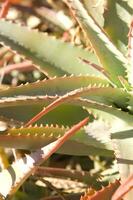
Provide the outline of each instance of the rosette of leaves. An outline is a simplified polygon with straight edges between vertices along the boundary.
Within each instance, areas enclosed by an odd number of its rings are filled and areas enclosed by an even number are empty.
[[[133,85],[132,77],[133,73],[132,65],[133,57],[132,49],[133,41],[132,37],[133,31],[133,23],[131,23],[131,15],[133,8],[131,1],[108,1],[102,7],[105,11],[99,12],[103,23],[97,23],[98,17],[94,19],[94,12],[90,13],[90,6],[84,0],[84,4],[78,0],[64,0],[85,34],[86,39],[90,42],[94,50],[93,53],[81,48],[74,46],[35,30],[31,30],[26,27],[4,20],[0,20],[0,41],[5,45],[29,59],[42,71],[49,78],[46,80],[20,86],[7,88],[0,91],[0,113],[6,118],[12,118],[15,120],[23,122],[25,126],[20,127],[18,126],[13,127],[9,126],[0,136],[0,145],[4,147],[20,148],[32,150],[48,144],[65,133],[68,129],[68,127],[89,116],[90,120],[89,124],[65,143],[59,151],[61,153],[76,155],[92,155],[115,156],[118,162],[121,179],[123,181],[133,173],[132,147],[133,143],[133,95],[132,91]],[[124,199],[133,199],[132,192],[130,191]],[[30,126],[36,121],[38,121],[36,126]],[[129,49],[126,49],[129,41]],[[129,31],[129,37],[126,36]],[[102,29],[98,24],[102,25]],[[126,55],[129,51],[129,56]]]

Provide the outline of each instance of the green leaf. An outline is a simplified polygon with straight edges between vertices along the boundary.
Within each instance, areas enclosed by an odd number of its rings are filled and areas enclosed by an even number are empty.
[[[104,120],[109,122],[110,120],[110,127],[114,127],[114,130],[121,131],[126,129],[132,126],[133,122],[133,118],[132,115],[121,110],[108,105],[103,104],[86,99],[78,98],[73,99],[70,95],[67,100],[69,101],[57,107],[42,118],[40,119],[38,123],[46,123],[51,124],[51,123],[55,124],[57,123],[59,124],[70,125],[73,123],[77,122],[79,118],[82,119],[89,114],[87,112],[81,108],[82,106],[89,110],[90,110],[93,114],[92,109],[94,110],[103,111],[102,115]],[[4,117],[8,117],[13,118],[16,120],[27,122],[28,121],[34,116],[41,111],[44,106],[46,106],[56,100],[57,100],[57,97],[51,97],[45,96],[47,97],[24,97],[8,99],[7,101],[3,100],[3,106],[2,103],[2,99],[0,106],[1,104],[0,112]],[[111,117],[107,118],[106,114],[104,117],[103,113],[111,114],[109,115],[113,117]],[[92,120],[92,116],[90,115],[90,116]],[[101,117],[101,116],[99,118],[103,119]],[[118,125],[119,122],[119,127]]]
[[[127,39],[127,37],[129,29],[129,25],[131,22],[133,10],[133,7],[129,6],[128,3],[129,2],[124,1],[112,0],[108,0],[106,6],[106,11],[104,14],[105,23],[104,25],[104,29],[108,34],[115,45],[122,51],[126,54],[127,54],[128,37]]]
[[[106,112],[114,116],[119,119],[120,119],[121,123],[121,125],[125,127],[127,126],[131,127],[129,126],[132,126],[133,122],[133,116],[131,115],[127,112],[125,112],[120,109],[107,105],[101,103],[97,103],[97,102],[86,99],[78,98],[79,99],[75,99],[70,102],[72,102],[77,105],[83,106],[88,108],[88,109],[92,108],[90,109],[94,109]]]
[[[45,80],[29,84],[22,85],[15,87],[11,87],[4,89],[0,91],[0,97],[7,97],[28,96],[29,98],[29,95],[34,96],[42,96],[47,95],[54,96],[56,95],[61,96],[66,94],[76,89],[85,88],[86,86],[86,91],[81,94],[82,97],[97,101],[103,103],[111,105],[115,105],[122,108],[126,109],[127,105],[128,98],[130,98],[131,94],[127,92],[122,89],[109,87],[109,85],[107,81],[103,79],[97,77],[87,76],[72,76],[68,77],[60,77],[47,80]],[[6,102],[9,99],[5,99]],[[0,103],[4,103],[3,100]]]
[[[111,81],[116,85],[120,87],[121,87],[121,84],[118,78],[118,76],[126,77],[126,70],[128,61],[127,60],[119,50],[114,46],[106,35],[101,29],[95,22],[91,16],[89,16],[87,12],[79,0],[75,0],[71,1],[65,0],[65,1],[68,5],[72,11],[79,23],[85,32],[93,47],[103,67],[109,75]]]
[[[86,88],[81,88],[67,93],[63,96],[62,97],[57,95],[53,96],[20,96],[12,98],[5,98],[1,99],[0,104],[1,110],[0,108],[1,114],[2,115],[6,116],[6,112],[11,117],[9,113],[11,112],[12,117],[17,120],[15,116],[19,116],[18,117],[21,122],[20,118],[25,118],[25,113],[24,115],[25,110],[27,113],[27,117],[29,114],[32,118],[32,113],[34,113],[34,108],[36,113],[39,108],[41,111],[44,106],[45,106],[52,101],[56,100],[59,96],[61,98],[65,97],[65,101],[69,102],[69,104],[73,104],[78,105],[82,107],[83,106],[90,108],[97,109],[102,111],[107,112],[121,119],[130,124],[132,124],[132,115],[119,109],[112,106],[111,103],[116,104],[120,102],[121,100],[121,106],[126,100],[126,94],[128,93],[122,93],[124,92],[119,89],[107,88],[84,87]],[[23,109],[23,106],[26,106],[27,110]],[[112,93],[112,97],[110,97],[110,92]],[[82,97],[82,99],[80,98],[77,99],[77,97]],[[91,98],[95,100],[92,101]],[[90,96],[90,101],[89,98],[89,94]],[[106,90],[106,95],[105,93]]]
[[[16,99],[17,98],[7,99],[3,105],[3,109],[1,106],[0,110],[0,113],[2,116],[24,122],[26,122],[29,120],[40,111],[49,104],[57,98],[50,98],[46,96],[46,97],[39,98],[33,97],[20,98]],[[38,124],[42,124],[40,123],[47,124],[56,124],[63,125],[67,126],[67,125],[71,126],[72,125],[80,120],[84,119],[83,118],[88,116],[88,112],[80,106],[75,105],[65,104],[66,105],[62,105],[56,108],[45,116],[41,118],[38,122]]]
[[[41,32],[39,32],[35,30],[31,30],[26,27],[17,25],[12,23],[8,21],[0,20],[0,41],[6,45],[11,47],[11,48],[19,53],[20,53],[31,59],[36,64],[40,66],[41,70],[48,74],[48,76],[58,75],[58,76],[66,74],[73,74],[77,75],[82,74],[84,75],[89,74],[96,74],[101,76],[104,77],[103,75],[96,70],[90,67],[91,68],[85,67],[87,66],[79,62],[78,58],[81,57],[85,58],[92,61],[92,62],[97,63],[97,60],[94,54],[72,45],[51,37]]]
[[[0,184],[1,184],[0,189],[0,193],[3,198],[4,196],[4,200],[7,196],[11,195],[17,191],[18,189],[24,182],[34,171],[35,167],[40,165],[41,164],[45,161],[62,146],[71,136],[88,122],[88,118],[86,118],[80,122],[67,131],[65,133],[62,137],[55,141],[51,143],[47,146],[37,150],[34,152],[30,154],[26,155],[20,159],[16,160],[13,164],[6,169],[1,171],[0,176],[1,181]]]
[[[109,84],[107,80],[98,77],[92,76],[83,76],[79,75],[81,76],[67,76],[59,77],[41,81],[38,81],[33,83],[22,85],[15,87],[9,87],[2,90],[0,90],[0,97],[12,97],[20,95],[36,96],[40,95],[44,96],[45,95],[49,95],[51,96],[58,95],[60,96],[73,90],[91,85],[96,87],[97,86],[103,86],[107,87]]]
[[[0,145],[4,147],[16,148],[23,149],[27,149],[31,150],[39,148],[48,144],[54,141],[62,136],[68,130],[68,126],[67,128],[63,127],[64,126],[60,127],[58,125],[54,125],[48,126],[49,125],[43,126],[44,125],[38,126],[37,125],[25,128],[24,127],[16,128],[11,128],[6,131],[1,133],[0,136]],[[94,138],[88,134],[89,129],[88,128],[87,133],[85,129],[80,129],[75,136],[71,137],[71,139],[66,142],[63,146],[58,152],[60,153],[72,155],[90,155],[88,154],[97,155],[95,154],[113,156],[112,151],[111,144],[107,144],[106,142],[101,140],[101,141]]]
[[[125,120],[130,116],[129,114],[122,111],[118,111],[118,109],[117,108],[109,107],[109,106],[117,104],[120,106],[125,106],[125,105],[127,98],[127,94],[129,95],[128,93],[123,91],[123,90],[116,88],[106,87],[100,88],[102,87],[93,87],[89,86],[89,87],[80,88],[76,90],[69,92],[64,95],[59,96],[56,93],[55,97],[53,96],[20,96],[8,98],[2,98],[0,101],[0,109],[3,116],[2,108],[3,109],[6,115],[6,108],[7,110],[8,116],[10,112],[10,108],[12,109],[14,106],[14,109],[20,109],[21,114],[26,110],[21,109],[22,106],[29,106],[28,109],[31,107],[33,109],[31,113],[28,114],[32,114],[35,107],[37,108],[36,105],[39,105],[40,109],[47,105],[51,102],[57,99],[58,96],[61,99],[61,103],[63,103],[66,101],[70,103],[71,104],[75,103],[75,100],[71,100],[78,97],[82,97],[82,102],[81,99],[77,101],[78,105],[81,106],[86,106],[86,104],[89,106],[93,104],[97,105],[97,108],[95,107],[96,109],[101,105],[101,107],[104,102],[103,108],[105,107],[109,109],[116,110],[117,112],[124,113],[121,117],[119,114],[120,119],[123,116]],[[14,119],[16,119],[13,115],[13,111],[12,115]],[[16,112],[16,116],[17,116],[19,112]],[[20,115],[24,117],[26,116],[24,115]],[[88,103],[87,101],[88,98]],[[94,101],[89,101],[92,100]],[[103,103],[101,104],[98,103]]]

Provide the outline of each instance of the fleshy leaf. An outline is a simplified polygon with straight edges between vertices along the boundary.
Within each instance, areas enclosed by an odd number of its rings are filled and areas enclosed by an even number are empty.
[[[108,34],[115,45],[125,54],[127,54],[127,48],[128,40],[127,36],[130,23],[132,18],[133,6],[129,5],[131,6],[128,5],[128,1],[108,0],[106,4],[106,10],[104,14],[105,23],[104,25],[104,29]],[[120,34],[121,33],[123,34]]]
[[[54,101],[58,96],[53,97],[49,96],[35,97],[29,96],[31,97],[26,97],[20,96],[22,97],[14,98],[8,98],[1,100],[1,104],[0,113],[2,116],[23,122],[25,122],[29,120],[37,113],[43,108]],[[49,113],[38,121],[38,124],[54,124],[65,125],[65,126],[69,125],[70,126],[77,122],[80,118],[82,120],[83,118],[88,116],[88,112],[80,106],[68,104],[64,104],[66,105],[61,105],[61,106],[56,108],[56,109]],[[71,115],[71,119],[70,117]]]
[[[126,75],[127,63],[129,62],[127,60],[119,50],[114,46],[106,35],[101,29],[95,22],[91,16],[90,17],[80,1],[78,0],[65,0],[65,1],[68,5],[72,11],[74,15],[85,32],[93,47],[100,61],[102,66],[106,71],[108,73],[111,80],[114,84],[120,87],[121,85],[120,81],[118,80],[118,76],[120,76],[125,77]]]
[[[100,74],[99,72],[92,68],[87,68],[84,64],[80,63],[79,64],[78,58],[81,57],[88,59],[97,64],[97,60],[94,54],[72,45],[51,37],[41,32],[39,32],[35,30],[31,30],[26,27],[17,25],[12,23],[8,21],[0,20],[0,41],[14,50],[24,55],[29,58],[31,58],[33,62],[41,67],[41,70],[45,72],[49,76],[69,74],[73,74],[77,75],[82,74],[84,75],[89,74]],[[102,73],[101,76],[103,77]]]
[[[90,108],[106,112],[112,115],[113,115],[119,119],[123,120],[120,122],[124,124],[123,125],[125,124],[126,126],[126,124],[130,126],[132,126],[132,122],[133,124],[132,119],[133,119],[132,116],[133,115],[131,115],[127,112],[122,111],[121,109],[115,108],[116,107],[106,105],[101,103],[97,103],[97,102],[86,99],[80,98],[73,100],[73,103],[77,105],[81,105],[90,109]]]
[[[39,148],[52,142],[63,135],[68,129],[68,126],[67,128],[63,127],[64,126],[60,127],[58,125],[54,126],[53,125],[47,126],[49,125],[43,126],[44,125],[39,126],[35,125],[35,126],[28,127],[26,128],[22,126],[23,127],[17,128],[8,128],[4,131],[0,133],[0,145],[4,147],[16,148],[23,149],[29,149],[27,150],[35,149]],[[105,139],[100,141],[100,137],[97,139],[90,135],[89,134],[89,133],[94,125],[94,129],[95,128],[95,124],[93,125],[92,123],[90,131],[88,126],[87,130],[81,129],[78,133],[69,140],[66,143],[60,150],[59,152],[64,154],[77,155],[85,155],[92,154],[97,155],[95,154],[107,155],[105,154],[112,156],[112,149],[111,144],[107,143],[107,139],[105,142]],[[80,147],[80,153],[78,150]]]
[[[121,122],[130,126],[132,126],[132,115],[127,112],[122,111],[122,110],[117,108],[110,105],[105,104],[84,98],[79,98],[78,96],[84,93],[85,89],[81,90],[80,90],[79,94],[76,94],[74,98],[74,94],[70,96],[68,96],[67,101],[68,102],[56,108],[53,112],[51,116],[51,119],[49,113],[45,116],[48,116],[49,114],[49,118],[44,118],[48,120],[53,120],[53,122],[60,123],[60,125],[62,120],[63,115],[65,117],[62,112],[61,109],[68,109],[72,113],[75,111],[70,109],[75,109],[76,113],[76,109],[80,109],[81,115],[76,116],[78,117],[81,116],[81,117],[86,115],[87,113],[81,111],[83,111],[81,107],[84,107],[88,109],[95,109],[106,112],[122,120]],[[24,121],[32,118],[35,115],[32,113],[38,113],[43,107],[48,105],[51,101],[52,102],[58,98],[60,97],[56,96],[54,97],[42,96],[35,97],[29,96],[31,97],[25,97],[21,96],[16,98],[10,98],[1,100],[0,107],[1,105],[0,111],[2,116],[14,118],[15,120]],[[77,106],[81,106],[79,108],[77,107],[73,107],[73,105]],[[24,115],[26,110],[27,116]],[[58,117],[56,118],[58,119],[54,119],[54,116]],[[59,111],[62,116],[59,116]],[[74,119],[77,119],[75,115]],[[78,99],[76,98],[76,95],[77,95]],[[19,114],[21,111],[21,115]]]
[[[38,109],[42,110],[42,108],[58,98],[60,97],[56,96],[54,97],[48,96],[38,96],[34,97],[30,96],[19,96],[16,98],[10,98],[2,99],[0,102],[0,107],[1,115],[8,117],[7,114],[17,120],[17,118],[15,117],[18,117],[18,120],[23,121],[24,121],[29,118],[28,116],[31,116],[32,118],[33,114],[31,114],[40,110]],[[82,99],[76,98],[76,97],[87,94],[89,95],[89,90],[91,95],[92,93],[92,88],[83,88],[76,93],[78,94],[73,94],[73,92],[69,92],[73,95],[66,97],[66,99],[68,103],[66,104],[71,104],[70,107],[73,105],[77,105],[82,107],[82,106],[95,109],[101,110],[107,112],[108,112],[121,119],[125,120],[125,122],[129,122],[129,124],[132,124],[132,115],[131,115],[127,112],[122,111],[122,110],[111,106],[111,100],[109,105],[109,101],[103,99],[104,101],[104,105],[103,103],[90,100],[88,95],[88,100],[86,96],[83,98],[82,96]],[[20,116],[19,114],[20,110],[22,114],[26,111],[20,108],[25,107],[25,110],[27,107],[26,113],[27,111],[27,117],[22,115]],[[32,113],[30,113],[30,109],[33,109]],[[16,108],[18,111],[18,113],[15,112]],[[82,108],[80,108],[81,110],[82,112]],[[101,100],[102,102],[102,97]],[[32,99],[32,103],[31,101]]]
[[[97,87],[95,86],[101,87],[99,86],[105,87],[109,86],[109,85],[108,81],[99,77],[84,75],[85,76],[79,75],[81,76],[77,76],[71,75],[73,76],[69,76],[57,77],[46,80],[39,81],[32,83],[29,84],[29,83],[15,87],[7,87],[4,89],[3,87],[3,90],[0,90],[0,97],[11,97],[21,95],[36,96],[43,95],[41,96],[47,95],[51,96],[58,95],[60,96],[65,94],[73,90],[84,87],[91,86],[91,85]]]
[[[65,94],[66,95],[60,96],[58,98],[45,108],[43,109],[28,122],[27,121],[26,126],[28,126],[40,119],[42,117],[49,112],[58,106],[62,104],[78,97],[82,97],[82,96],[86,98],[90,96],[89,100],[90,99],[94,99],[96,102],[100,102],[98,100],[99,95],[101,99],[99,100],[102,100],[102,103],[109,104],[110,104],[113,99],[110,98],[110,103],[109,101],[108,103],[108,98],[106,100],[106,95],[104,100],[104,93],[107,94],[107,98],[109,94],[109,98],[111,93],[111,89],[113,88],[108,88],[108,90],[104,91],[102,91],[102,88],[84,87],[70,92]],[[118,94],[118,90],[117,93],[113,93],[114,102],[115,103],[117,104],[117,99],[119,99],[120,101]],[[102,94],[103,98],[103,100],[102,99],[102,98],[100,95]],[[125,102],[126,98],[125,100],[124,98],[124,104]],[[92,94],[92,98],[91,96]],[[94,98],[93,96],[94,94]]]
[[[62,146],[65,142],[68,139],[77,131],[88,122],[88,118],[86,118],[79,123],[74,126],[69,130],[60,138],[47,146],[37,150],[29,155],[24,155],[26,156],[16,161],[8,168],[0,173],[0,181],[1,179],[0,185],[1,183],[0,190],[0,194],[5,198],[9,195],[13,194],[33,172],[35,168],[35,166],[37,166],[41,164],[46,160]]]

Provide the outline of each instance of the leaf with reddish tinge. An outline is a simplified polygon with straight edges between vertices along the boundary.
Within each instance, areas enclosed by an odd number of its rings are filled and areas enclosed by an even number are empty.
[[[110,200],[112,196],[115,191],[119,186],[120,184],[118,180],[117,180],[113,183],[111,183],[107,186],[98,191],[94,192],[93,190],[91,194],[90,192],[87,193],[83,196],[82,196],[80,200]]]
[[[133,173],[132,175],[128,177],[116,191],[112,198],[112,200],[121,200],[122,197],[132,189],[133,189]]]
[[[26,156],[16,161],[8,168],[0,173],[0,181],[1,179],[0,186],[0,194],[5,198],[8,196],[6,195],[10,195],[16,192],[16,191],[31,174],[32,174],[35,169],[35,167],[41,164],[46,160],[62,146],[64,142],[68,139],[77,131],[88,122],[88,118],[86,118],[80,122],[67,131],[62,137],[46,146],[34,152],[29,155],[24,155]]]

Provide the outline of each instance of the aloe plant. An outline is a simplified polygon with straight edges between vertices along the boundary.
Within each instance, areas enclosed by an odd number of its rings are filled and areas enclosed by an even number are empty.
[[[122,183],[129,175],[132,181],[133,166],[132,151],[133,138],[132,134],[133,124],[133,98],[132,89],[133,85],[132,76],[133,72],[132,65],[132,45],[133,23],[131,23],[131,12],[133,8],[130,1],[108,1],[106,6],[107,12],[99,12],[102,20],[102,28],[100,27],[101,21],[96,23],[97,18],[93,19],[94,13],[89,14],[91,5],[88,5],[86,0],[82,3],[78,0],[64,0],[85,34],[86,38],[91,44],[94,50],[94,53],[72,45],[38,31],[4,20],[0,20],[0,40],[2,44],[9,47],[14,51],[24,56],[38,66],[38,67],[48,78],[48,79],[14,87],[10,87],[0,90],[0,112],[3,117],[2,120],[7,125],[4,131],[1,131],[0,138],[0,146],[5,147],[18,148],[31,150],[40,148],[52,142],[63,135],[71,126],[88,116],[90,120],[88,125],[80,130],[76,135],[72,137],[59,149],[59,153],[75,155],[100,155],[113,157],[114,153],[119,166],[119,170]],[[103,193],[99,192],[95,198],[91,197],[88,199],[96,199],[100,198],[99,193],[102,195],[109,194],[111,199],[118,199],[117,195],[113,197],[112,196],[118,185],[118,183],[108,187]],[[131,191],[123,198],[129,200],[133,199],[133,195]],[[0,173],[0,177],[7,178],[8,183],[8,171]],[[121,35],[116,28],[117,24],[120,30],[125,27],[125,34]],[[123,21],[121,13],[125,13],[129,17]],[[128,40],[126,36],[130,22],[130,28]],[[1,192],[4,196],[9,195],[7,191],[4,193],[2,188]],[[129,50],[126,49],[127,43],[129,41]],[[115,16],[114,25],[110,26],[114,18]],[[109,14],[108,8],[114,11]],[[22,172],[21,177],[26,178]],[[13,191],[12,184],[9,188]],[[36,122],[37,120],[37,125],[31,125]],[[128,187],[132,188],[130,183]],[[13,118],[12,122],[9,118]],[[28,169],[28,165],[24,166]],[[26,177],[32,172],[30,171]],[[130,56],[127,56],[128,51]],[[18,185],[22,184],[19,181]],[[102,3],[102,10],[104,8]],[[128,188],[125,193],[129,191]]]

